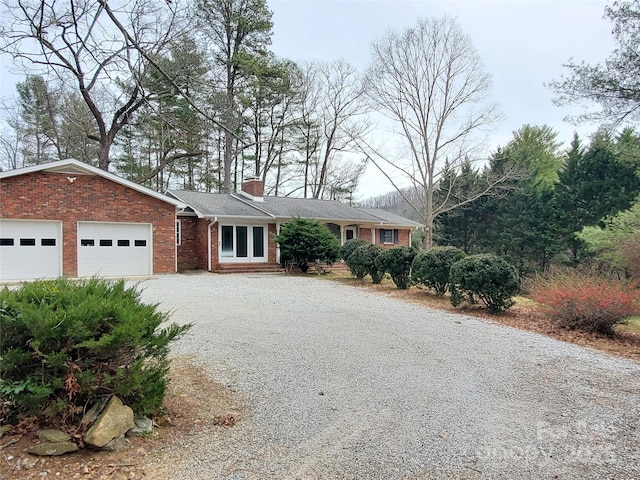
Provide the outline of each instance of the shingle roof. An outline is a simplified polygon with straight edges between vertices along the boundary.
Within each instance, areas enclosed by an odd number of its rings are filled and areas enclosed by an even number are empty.
[[[385,222],[394,225],[402,226],[406,226],[423,227],[423,225],[419,223],[406,218],[391,212],[385,210],[372,208],[360,208],[358,209],[379,218]]]
[[[178,199],[185,203],[195,210],[197,214],[204,216],[230,216],[272,219],[274,217],[229,194],[209,193],[181,190],[170,190],[168,193]]]
[[[377,209],[356,208],[337,201],[285,197],[265,196],[262,202],[257,202],[245,197],[241,194],[206,193],[182,190],[170,190],[168,193],[191,207],[199,216],[210,217],[237,217],[290,219],[298,217],[307,218],[312,218],[323,221],[333,221],[411,227],[415,228],[421,225],[403,217]]]

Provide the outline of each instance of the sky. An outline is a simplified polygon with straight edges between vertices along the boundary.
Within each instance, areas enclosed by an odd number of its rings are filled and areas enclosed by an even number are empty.
[[[607,2],[580,0],[562,1],[540,0],[443,1],[427,0],[398,1],[392,0],[267,0],[272,11],[274,24],[272,49],[278,56],[296,61],[343,59],[364,72],[369,62],[371,42],[392,30],[401,31],[415,25],[418,18],[450,16],[455,18],[473,43],[493,81],[491,97],[502,113],[502,120],[489,135],[486,147],[487,153],[508,142],[514,132],[524,125],[548,125],[559,132],[558,140],[567,144],[576,130],[582,135],[592,134],[598,125],[574,126],[562,120],[568,115],[581,112],[578,108],[555,107],[552,102],[553,94],[545,85],[569,72],[563,65],[572,58],[594,64],[602,62],[615,47],[610,20],[602,18]],[[394,187],[370,165],[359,185],[357,197],[366,198],[391,191]],[[14,95],[16,78],[8,74],[13,68],[8,57],[0,55],[0,91],[4,97]]]
[[[401,31],[415,25],[418,18],[450,16],[455,18],[473,43],[493,81],[491,97],[502,113],[502,120],[489,135],[486,150],[491,151],[510,140],[514,132],[526,124],[550,126],[559,133],[558,140],[567,145],[576,130],[581,136],[596,132],[597,125],[574,126],[562,120],[568,115],[582,112],[579,108],[556,107],[552,104],[553,94],[545,85],[569,72],[562,66],[572,59],[594,64],[602,62],[615,47],[611,22],[603,17],[607,2],[599,1],[496,0],[486,1],[442,1],[420,0],[408,1],[374,0],[268,0],[273,13],[274,31],[272,49],[277,55],[296,61],[316,59],[327,61],[343,59],[363,71],[369,63],[371,42],[392,30]],[[359,186],[358,197],[365,198],[388,192],[394,188],[370,165]]]

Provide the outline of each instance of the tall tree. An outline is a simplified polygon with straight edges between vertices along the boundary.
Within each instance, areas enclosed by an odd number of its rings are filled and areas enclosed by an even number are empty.
[[[99,167],[107,171],[110,163],[110,151],[119,132],[124,128],[148,98],[139,81],[143,76],[147,63],[138,49],[157,54],[164,50],[170,35],[178,31],[176,3],[126,0],[122,2],[115,11],[110,9],[107,0],[70,0],[66,1],[8,0],[3,2],[4,10],[3,28],[0,32],[0,51],[11,54],[16,62],[24,67],[25,71],[39,73],[49,78],[56,78],[80,94],[94,119],[97,133],[87,132],[89,138],[99,144]],[[135,45],[114,26],[113,18],[129,26]]]
[[[416,207],[426,228],[426,246],[432,245],[434,220],[443,212],[457,207],[448,203],[435,204],[434,194],[445,160],[455,169],[459,169],[465,158],[474,156],[482,141],[476,136],[496,120],[495,108],[486,102],[490,86],[490,77],[484,70],[481,60],[469,39],[454,20],[446,18],[419,20],[416,26],[399,33],[391,33],[373,43],[373,56],[368,72],[369,97],[376,109],[398,124],[407,150],[408,162],[403,162],[382,154],[378,148],[367,148],[369,159],[391,179],[390,170],[406,177],[420,194],[423,203]],[[479,190],[471,193],[462,203],[467,203],[489,192],[502,179],[492,179]]]
[[[231,190],[231,177],[232,167],[235,156],[235,145],[239,139],[239,131],[241,120],[238,110],[238,87],[240,82],[248,76],[248,66],[254,62],[256,57],[266,57],[268,53],[267,47],[271,43],[272,27],[272,13],[268,8],[265,0],[196,0],[195,13],[207,39],[215,62],[223,67],[222,81],[225,92],[225,109],[222,123],[224,127],[224,176],[223,191],[228,194]]]
[[[640,64],[638,47],[640,43],[640,0],[617,1],[605,8],[605,16],[614,23],[613,32],[617,46],[603,64],[591,65],[583,62],[577,63],[572,61],[565,65],[570,71],[569,75],[551,83],[550,87],[556,93],[555,104],[562,105],[576,103],[583,104],[585,100],[600,105],[601,111],[588,112],[573,119],[577,122],[593,120],[603,121],[613,125],[636,122],[640,117]]]

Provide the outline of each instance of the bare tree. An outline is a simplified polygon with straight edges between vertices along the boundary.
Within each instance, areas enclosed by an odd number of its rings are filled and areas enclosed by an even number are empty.
[[[380,169],[401,193],[406,191],[397,180],[398,174],[410,182],[415,193],[413,197],[421,199],[419,204],[412,204],[426,228],[426,247],[432,246],[434,220],[438,215],[489,193],[503,179],[491,178],[482,188],[470,193],[464,200],[451,205],[451,197],[447,195],[436,205],[434,192],[446,162],[449,168],[459,168],[466,157],[473,157],[485,138],[478,138],[478,134],[497,120],[496,107],[486,102],[490,86],[490,77],[484,70],[481,60],[469,39],[454,20],[446,18],[419,20],[415,27],[407,29],[401,34],[393,32],[373,43],[373,57],[367,73],[369,99],[377,110],[397,124],[407,152],[404,159],[393,158],[383,153],[380,148],[364,143],[360,144],[370,161]]]
[[[299,126],[299,134],[301,138],[301,152],[303,160],[304,197],[323,198],[357,179],[363,170],[348,164],[348,160],[341,158],[346,153],[354,153],[359,139],[364,138],[369,131],[371,125],[364,116],[368,111],[365,95],[364,83],[355,68],[341,59],[328,63],[311,62],[303,67],[304,84]],[[345,174],[353,173],[351,180],[345,180]],[[332,178],[340,184],[331,185]]]
[[[97,133],[87,132],[88,137],[99,144],[99,167],[107,171],[110,163],[110,151],[117,135],[131,120],[136,111],[147,101],[147,95],[140,83],[148,63],[140,52],[141,48],[150,55],[159,55],[164,51],[170,36],[178,32],[176,3],[147,0],[124,0],[112,8],[103,0],[3,0],[3,25],[0,34],[0,51],[12,55],[15,62],[23,67],[25,71],[40,74],[47,78],[55,78],[81,95],[96,123]],[[123,25],[127,25],[130,36],[124,36],[114,24],[114,17]]]

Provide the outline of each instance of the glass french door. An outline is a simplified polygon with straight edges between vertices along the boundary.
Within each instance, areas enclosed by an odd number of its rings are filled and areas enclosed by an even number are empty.
[[[220,229],[220,255],[221,261],[231,261],[261,262],[266,261],[265,243],[265,234],[266,228],[262,226],[230,225],[222,225]]]

